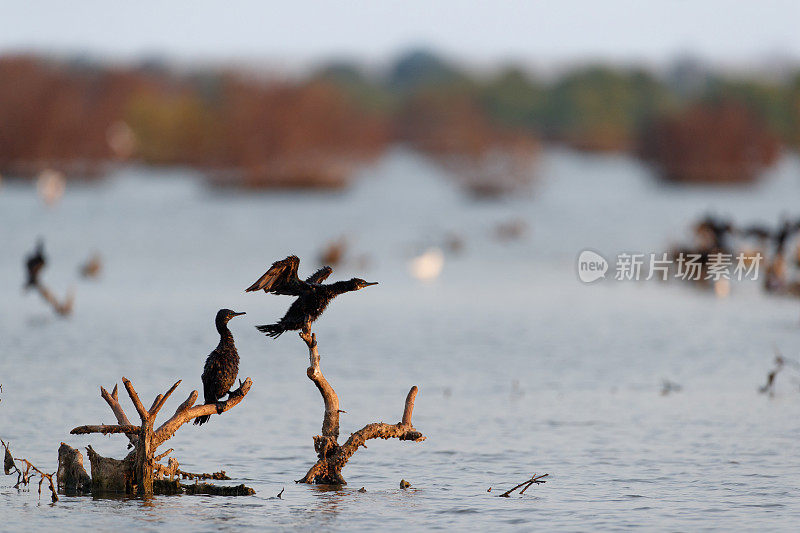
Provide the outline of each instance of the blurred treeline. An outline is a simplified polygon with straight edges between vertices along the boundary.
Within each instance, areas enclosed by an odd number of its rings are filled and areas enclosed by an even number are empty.
[[[526,176],[540,140],[562,143],[584,150],[630,151],[655,162],[679,160],[663,173],[676,179],[721,181],[749,179],[758,168],[773,161],[779,144],[794,150],[800,147],[800,70],[769,77],[723,75],[686,60],[659,74],[644,69],[596,65],[575,68],[544,79],[513,65],[488,74],[467,70],[423,50],[404,55],[385,70],[368,70],[353,62],[329,63],[300,80],[270,79],[256,73],[219,69],[180,71],[155,63],[129,67],[101,65],[86,61],[58,61],[29,56],[0,56],[0,173],[27,177],[50,167],[81,178],[102,174],[113,162],[130,161],[154,165],[185,165],[202,169],[216,182],[249,186],[336,187],[345,184],[359,165],[373,158],[394,141],[410,144],[462,176],[475,191],[492,193],[513,186]],[[691,161],[680,162],[688,145],[697,150]],[[739,158],[749,170],[738,172]]]

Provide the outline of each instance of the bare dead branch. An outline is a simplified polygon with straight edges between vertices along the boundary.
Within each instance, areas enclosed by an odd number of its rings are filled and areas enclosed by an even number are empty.
[[[112,393],[110,395],[105,388],[101,387],[101,395],[113,412],[117,421],[120,426],[132,426],[132,424],[118,401],[118,388],[115,383]],[[129,433],[127,435],[131,445],[135,445],[138,440],[138,435]]]
[[[516,490],[524,486],[524,488],[520,491],[520,495],[524,493],[531,485],[536,484],[543,484],[547,481],[542,478],[546,477],[550,474],[545,474],[537,476],[535,473],[531,478],[519,484],[505,492],[499,495],[499,497],[509,497]]]
[[[29,485],[32,476],[31,469],[40,476],[39,489],[39,496],[41,496],[41,486],[44,479],[48,480],[51,493],[51,499],[53,503],[58,501],[57,491],[53,482],[53,478],[56,474],[55,472],[51,474],[42,471],[25,458],[13,458],[9,449],[9,445],[1,439],[0,440],[5,450],[4,467],[4,473],[7,475],[17,474],[17,482],[14,487],[18,489],[20,485]],[[25,468],[24,473],[16,466],[15,461],[25,464]]]
[[[84,425],[72,429],[70,433],[75,435],[82,434],[86,434],[99,433],[104,435],[121,433],[130,434],[138,434],[141,430],[141,426],[129,425]]]
[[[401,424],[407,426],[411,426],[411,420],[413,413],[415,399],[418,392],[418,387],[413,385],[407,396],[405,404],[404,411]]]
[[[301,331],[299,335],[308,347],[310,365],[307,370],[307,375],[317,387],[323,399],[325,410],[323,421],[322,436],[314,436],[314,446],[318,456],[318,461],[299,482],[304,483],[333,484],[345,484],[340,472],[352,455],[370,439],[380,438],[385,439],[393,438],[417,442],[425,440],[424,436],[413,427],[412,422],[414,402],[419,389],[415,386],[411,388],[406,398],[403,415],[400,423],[394,425],[382,423],[369,424],[351,435],[344,445],[338,445],[339,425],[339,400],[334,390],[322,373],[320,366],[320,358],[315,334]]]
[[[217,472],[209,473],[196,473],[186,472],[182,470],[178,470],[177,472],[181,477],[182,479],[201,480],[211,479],[218,480],[230,480],[230,478],[223,469]]]
[[[101,395],[111,409],[120,425],[131,425],[131,423],[118,401],[117,385],[115,385],[112,393],[110,395],[105,388],[101,387]]]
[[[168,450],[154,457],[155,461],[159,461],[169,454],[174,450],[173,448],[169,448]]]
[[[216,414],[220,414],[229,410],[236,406],[244,397],[249,391],[252,385],[252,380],[248,377],[235,391],[231,392],[227,400],[219,402],[215,404],[204,404],[177,410],[173,416],[154,431],[153,440],[153,445],[154,449],[170,438],[183,424],[192,420],[200,416]],[[193,397],[196,399],[198,392],[194,390],[191,396],[182,406],[187,404],[192,405],[195,401],[189,402]]]
[[[153,410],[155,409],[158,404],[163,398],[163,394],[158,394],[152,403],[149,409],[147,410],[149,415],[151,415]]]
[[[197,399],[199,395],[198,390],[193,390],[190,394],[188,398],[176,409],[175,414],[185,410],[193,406]]]
[[[395,425],[383,423],[372,423],[353,433],[344,444],[336,448],[334,452],[327,457],[321,459],[311,468],[300,482],[307,483],[331,483],[331,481],[317,481],[317,478],[328,479],[325,474],[332,470],[339,472],[360,447],[366,447],[366,441],[372,439],[385,439],[396,438],[403,441],[423,442],[426,438],[412,426],[399,423]]]
[[[123,377],[122,380],[125,387],[137,411],[143,423],[148,420],[148,413],[145,409],[137,393],[133,387],[131,382],[127,378]]]
[[[168,477],[171,479],[180,472],[179,468],[179,464],[176,459],[171,457],[168,462],[167,466],[160,464],[156,463],[154,472],[157,476],[161,478]]]
[[[94,467],[96,462],[103,470],[103,479],[98,483],[102,486],[117,489],[123,488],[128,492],[135,490],[141,494],[152,494],[154,475],[173,475],[178,472],[178,462],[171,457],[167,466],[160,465],[156,462],[170,453],[171,449],[157,456],[154,451],[168,439],[185,423],[200,416],[222,413],[238,405],[252,386],[252,380],[247,378],[236,391],[231,392],[227,400],[213,404],[194,405],[199,395],[197,390],[192,391],[188,398],[177,408],[174,415],[156,430],[153,429],[155,418],[170,396],[182,381],[178,381],[164,394],[159,394],[155,399],[150,409],[146,411],[131,382],[123,376],[122,381],[142,421],[141,426],[131,425],[118,401],[118,391],[116,386],[111,394],[101,387],[101,394],[112,409],[119,423],[118,425],[99,425],[81,426],[73,429],[72,434],[100,433],[105,434],[120,433],[129,435],[136,448],[122,461],[100,457],[89,448],[88,453]]]
[[[169,398],[183,380],[178,380],[164,395],[160,395],[157,397],[153,407],[149,411],[150,417],[155,417]]]
[[[310,365],[307,371],[307,375],[317,387],[323,399],[325,408],[322,429],[322,437],[337,439],[339,435],[339,400],[337,395],[333,388],[328,382],[322,373],[320,367],[320,358],[315,333],[310,333],[300,332],[300,336],[306,344],[308,348]]]
[[[63,302],[60,302],[51,291],[40,282],[36,282],[35,287],[44,300],[53,308],[56,313],[62,316],[68,316],[72,311],[74,300],[74,293],[70,291]]]

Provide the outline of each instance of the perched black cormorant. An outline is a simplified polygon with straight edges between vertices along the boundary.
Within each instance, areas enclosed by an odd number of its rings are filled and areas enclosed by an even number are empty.
[[[46,259],[44,253],[44,247],[43,240],[39,238],[35,251],[30,255],[26,259],[27,282],[24,286],[26,290],[38,285],[38,278],[39,274],[46,264]]]
[[[274,262],[267,272],[245,291],[247,292],[263,290],[267,293],[283,295],[298,296],[285,314],[276,324],[257,326],[257,329],[271,337],[277,337],[287,330],[297,330],[310,331],[310,326],[323,312],[332,299],[341,294],[377,284],[377,282],[368,282],[359,278],[327,284],[322,284],[333,271],[330,267],[323,267],[304,281],[298,278],[299,257],[290,256],[283,260]]]
[[[205,404],[215,404],[224,396],[229,393],[231,388],[234,384],[238,373],[239,357],[235,346],[233,337],[227,325],[228,321],[233,317],[246,314],[235,312],[229,309],[220,309],[217,314],[215,321],[216,327],[220,335],[220,342],[207,358],[202,376]],[[201,425],[209,421],[210,415],[205,415],[195,418],[194,425]]]

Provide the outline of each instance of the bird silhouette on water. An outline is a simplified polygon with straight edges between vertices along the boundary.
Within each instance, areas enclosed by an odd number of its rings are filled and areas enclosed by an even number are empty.
[[[227,324],[231,318],[246,314],[243,312],[239,313],[228,309],[220,309],[217,314],[215,320],[216,328],[220,335],[220,340],[218,345],[207,358],[202,376],[205,404],[216,404],[224,395],[229,394],[238,374],[239,358],[232,335]],[[194,425],[201,425],[209,421],[210,415],[203,415],[194,420]],[[220,405],[217,412],[221,413]]]
[[[298,278],[299,257],[289,255],[286,259],[274,262],[267,272],[248,288],[246,292],[262,290],[267,293],[295,296],[297,297],[283,317],[274,324],[257,326],[258,330],[275,339],[287,330],[302,330],[309,333],[311,323],[318,319],[333,298],[343,293],[358,290],[378,283],[357,278],[327,284],[323,283],[332,273],[332,269],[327,266],[320,269],[305,280]]]
[[[35,251],[27,257],[25,262],[27,274],[27,280],[24,286],[26,290],[36,286],[38,283],[38,277],[40,273],[46,265],[46,258],[44,254],[44,244],[42,239],[38,239]]]

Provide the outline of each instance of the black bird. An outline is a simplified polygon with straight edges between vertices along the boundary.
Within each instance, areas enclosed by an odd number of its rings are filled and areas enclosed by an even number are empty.
[[[327,284],[322,284],[333,271],[330,267],[323,267],[304,281],[298,278],[299,257],[290,256],[283,260],[274,262],[267,272],[248,288],[246,292],[263,290],[267,293],[283,295],[298,296],[285,314],[276,324],[257,326],[257,329],[275,339],[287,330],[302,330],[306,333],[310,331],[310,326],[323,312],[332,299],[341,294],[377,284],[377,282],[368,282],[359,278]]]
[[[207,358],[202,376],[205,404],[216,404],[218,400],[230,392],[231,388],[234,384],[238,373],[239,357],[235,346],[233,337],[227,325],[231,318],[246,314],[235,312],[229,309],[220,309],[217,314],[215,320],[216,328],[220,335],[220,342]],[[205,415],[195,418],[194,425],[201,425],[209,421],[210,415]]]
[[[695,232],[701,237],[705,236],[710,242],[705,246],[717,251],[726,251],[730,249],[727,240],[727,235],[733,232],[734,228],[730,221],[713,216],[709,214],[695,225]]]
[[[754,224],[743,228],[737,231],[738,234],[744,237],[752,237],[762,241],[772,238],[772,231],[764,225]]]
[[[793,222],[784,218],[782,223],[775,232],[773,236],[775,243],[775,253],[779,255],[783,254],[786,243],[796,232],[800,231],[800,222]]]
[[[25,262],[27,274],[27,281],[24,287],[26,290],[36,286],[38,283],[38,277],[41,271],[46,265],[46,258],[44,254],[44,247],[43,240],[39,238],[35,251],[27,257]]]

